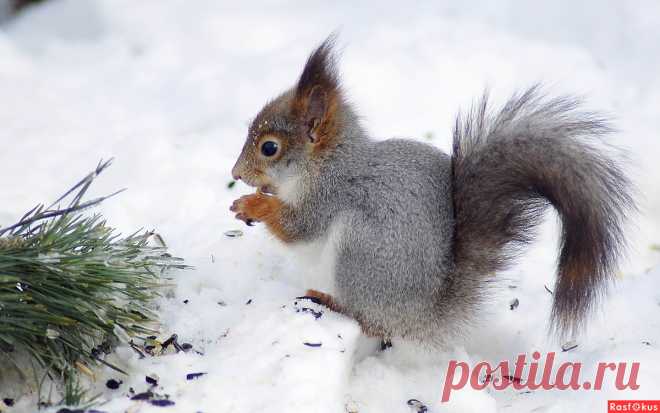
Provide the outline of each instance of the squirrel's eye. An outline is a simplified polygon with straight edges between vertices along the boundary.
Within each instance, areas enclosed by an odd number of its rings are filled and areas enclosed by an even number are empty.
[[[272,141],[267,141],[263,143],[261,147],[261,151],[264,156],[269,157],[273,156],[277,153],[278,149],[278,145],[276,142]]]

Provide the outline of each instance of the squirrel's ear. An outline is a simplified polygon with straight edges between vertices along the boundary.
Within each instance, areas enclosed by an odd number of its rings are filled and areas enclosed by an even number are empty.
[[[336,69],[335,59],[332,49],[334,42],[334,36],[330,36],[309,57],[295,89],[295,98],[294,109],[304,128],[305,133],[312,143],[317,143],[333,132],[337,107],[340,99],[339,81]]]

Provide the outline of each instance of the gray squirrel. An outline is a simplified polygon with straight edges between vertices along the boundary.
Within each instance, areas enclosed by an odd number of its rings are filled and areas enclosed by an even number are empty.
[[[296,85],[265,105],[250,125],[247,139],[232,172],[234,178],[259,189],[253,194],[241,197],[229,209],[249,225],[262,221],[275,237],[288,244],[306,244],[323,238],[333,244],[333,295],[308,289],[307,296],[358,321],[366,334],[387,339],[398,337],[433,343],[462,330],[478,318],[481,305],[490,293],[488,285],[495,273],[509,267],[524,245],[530,242],[548,204],[558,211],[562,226],[551,326],[558,334],[577,333],[614,277],[618,260],[625,251],[624,229],[628,213],[635,210],[632,186],[617,159],[599,147],[600,137],[611,131],[606,120],[597,114],[579,111],[579,101],[571,97],[545,98],[537,85],[514,96],[498,111],[491,110],[486,94],[466,116],[458,116],[453,134],[453,147],[451,156],[428,144],[403,139],[373,140],[363,129],[339,82],[332,35],[311,54]]]

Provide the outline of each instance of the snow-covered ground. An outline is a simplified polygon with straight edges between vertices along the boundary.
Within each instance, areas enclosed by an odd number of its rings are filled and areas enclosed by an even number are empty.
[[[128,378],[106,370],[99,375],[95,390],[102,392],[103,411],[298,412],[411,412],[405,401],[414,397],[427,405],[430,412],[467,411],[605,411],[607,399],[658,399],[660,388],[660,269],[650,270],[660,259],[650,245],[660,242],[660,48],[660,3],[655,1],[455,2],[320,2],[269,1],[256,6],[216,1],[53,0],[30,10],[0,30],[0,224],[9,224],[38,201],[53,200],[103,158],[116,157],[114,165],[95,184],[92,196],[128,186],[129,190],[100,208],[111,223],[126,232],[142,227],[158,229],[175,254],[185,257],[196,269],[175,274],[176,288],[160,304],[163,336],[173,332],[205,355],[191,353],[139,360],[131,350],[121,347],[115,360],[132,373]],[[316,306],[294,300],[313,284],[310,268],[271,238],[261,226],[246,228],[227,210],[232,200],[250,190],[241,184],[228,188],[231,167],[244,140],[247,124],[264,102],[294,82],[309,51],[334,29],[341,28],[342,68],[346,87],[375,137],[416,137],[448,149],[453,115],[489,86],[497,99],[537,81],[545,81],[553,91],[588,95],[588,107],[613,113],[620,131],[611,141],[631,151],[631,172],[640,189],[642,213],[630,232],[633,248],[607,304],[573,351],[562,353],[560,343],[545,334],[551,299],[544,285],[552,288],[557,231],[550,219],[539,241],[518,267],[500,277],[501,287],[494,292],[492,305],[484,309],[482,326],[448,348],[430,351],[400,341],[384,352],[362,336],[355,322],[327,311],[319,318],[295,308]],[[582,361],[585,376],[600,362],[641,362],[637,392],[618,392],[607,379],[602,391],[454,391],[449,403],[439,403],[448,360],[497,362],[535,351],[558,351],[558,361]],[[146,373],[160,376],[158,393],[168,393],[177,404],[167,409],[127,400],[128,387],[144,392]],[[0,383],[0,397],[16,397],[16,385]],[[14,411],[33,411],[31,396],[19,400]],[[108,377],[124,380],[118,391],[104,388]],[[229,239],[224,231],[241,228],[245,236]],[[197,380],[186,381],[186,373],[207,372]],[[521,304],[512,312],[508,303],[516,297]]]

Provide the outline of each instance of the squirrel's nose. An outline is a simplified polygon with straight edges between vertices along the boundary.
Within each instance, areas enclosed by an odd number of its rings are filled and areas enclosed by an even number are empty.
[[[242,162],[240,156],[239,158],[236,162],[232,168],[231,172],[233,179],[237,181],[241,179],[241,175],[240,173],[242,168],[240,166]]]
[[[232,171],[231,171],[233,179],[237,181],[241,179],[241,176],[239,172],[239,169],[236,164],[232,169]]]

